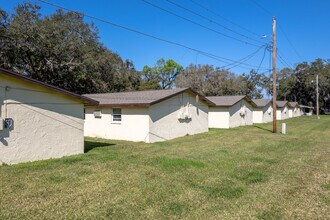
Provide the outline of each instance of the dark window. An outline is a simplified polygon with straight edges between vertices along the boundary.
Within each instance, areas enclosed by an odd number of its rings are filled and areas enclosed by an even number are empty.
[[[121,122],[122,118],[122,116],[121,109],[119,108],[113,108],[113,116],[112,121],[115,122]]]

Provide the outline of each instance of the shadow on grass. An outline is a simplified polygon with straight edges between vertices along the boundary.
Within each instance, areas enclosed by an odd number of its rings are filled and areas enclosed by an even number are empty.
[[[85,139],[84,152],[85,153],[86,153],[95,148],[106,147],[112,146],[116,144],[111,143],[96,141],[86,141]]]
[[[270,129],[265,128],[257,125],[253,125],[254,127],[259,129],[273,133],[274,132]]]

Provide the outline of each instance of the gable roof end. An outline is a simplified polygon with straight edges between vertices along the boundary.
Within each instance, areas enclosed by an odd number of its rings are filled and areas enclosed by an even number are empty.
[[[299,107],[298,103],[296,102],[290,102],[288,103],[290,107],[294,108],[295,107]]]
[[[277,107],[281,108],[286,106],[284,105],[287,105],[288,101],[277,101],[276,103]]]
[[[1,68],[0,69],[0,74],[1,74],[15,78],[26,82],[29,83],[45,88],[64,95],[77,99],[81,101],[86,105],[97,105],[98,103],[98,101],[92,99],[87,97],[82,96],[78,94],[68,91],[52,85],[30,78],[18,73],[8,70]]]
[[[270,99],[252,99],[252,100],[256,105],[258,107],[264,107],[268,105],[268,104],[272,102],[272,100]]]
[[[208,99],[216,105],[212,105],[214,106],[221,107],[229,107],[234,105],[243,99],[244,99],[254,107],[256,107],[256,104],[250,99],[246,96],[207,96],[206,98]]]

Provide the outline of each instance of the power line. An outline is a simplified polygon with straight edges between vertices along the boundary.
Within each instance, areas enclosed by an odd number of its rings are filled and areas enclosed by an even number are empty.
[[[284,68],[287,67],[288,67],[288,65],[284,63],[280,58],[279,60],[281,64],[282,64]]]
[[[297,57],[301,60],[303,60],[300,54],[296,49],[293,44],[288,37],[284,31],[284,30],[281,26],[280,24],[279,27],[280,30],[283,34],[285,38],[288,42],[292,48],[295,53],[296,53]]]
[[[235,66],[241,66],[241,69],[242,68],[249,69],[249,70],[252,68],[243,67],[241,65],[243,65],[255,68],[259,66],[249,64],[242,62],[240,62],[239,65],[237,65]],[[217,55],[209,54],[205,54],[201,53],[206,56],[212,56],[210,57],[217,60],[218,58],[218,56]],[[231,60],[233,63],[237,63],[237,61]],[[231,63],[223,61],[221,61],[228,64],[232,64]],[[268,71],[268,68],[262,67],[262,69],[267,69]]]
[[[250,59],[256,54],[264,47],[266,46],[264,45],[263,45],[260,47],[254,52],[233,63],[229,64],[225,66],[222,67],[225,68],[229,66],[234,65],[226,70],[229,70],[239,65],[243,62],[245,62]]]
[[[51,6],[59,8],[63,10],[69,11],[75,13],[76,13],[89,18],[95,20],[123,29],[127,31],[133,32],[144,36],[173,45],[187,49],[201,54],[205,56],[224,63],[235,62],[235,60],[230,59],[223,57],[210,53],[197,49],[187,46],[183,44],[168,40],[139,31],[125,26],[121,25],[90,15],[70,9],[44,0],[38,0],[38,1]],[[247,63],[242,63],[242,65],[253,67],[255,67],[254,65],[246,64]],[[248,68],[246,67],[241,67],[244,68]]]
[[[256,1],[254,0],[249,0],[252,2],[261,9],[267,14],[271,16],[273,16],[273,14],[268,10]]]
[[[260,63],[256,72],[257,73],[258,73],[263,62],[266,54],[267,48],[268,47],[265,47],[262,59]]]
[[[227,61],[223,61],[219,59],[217,55],[215,55],[207,53],[199,53],[210,58],[223,62],[224,63],[231,64],[233,64]],[[238,66],[239,66],[242,68],[251,70],[251,68],[251,67],[253,68],[257,67],[257,66],[249,64],[242,62],[240,62],[239,65],[235,65]],[[234,63],[235,63],[238,61],[230,60]],[[263,69],[267,69],[268,71],[268,68],[263,67]],[[249,66],[250,68],[247,67],[243,67],[245,66]],[[243,66],[241,66],[241,65],[245,65]]]
[[[197,22],[193,21],[190,19],[184,17],[168,10],[161,7],[146,0],[141,0],[141,1],[154,7],[167,13],[184,20],[191,23],[195,25],[203,28],[212,32],[216,33],[220,35],[234,40],[240,42],[253,46],[257,47],[260,45],[258,45],[233,37],[221,32],[214,29],[208,27]]]
[[[281,59],[283,59],[286,64],[287,65],[291,67],[295,66],[291,64],[293,63],[288,60],[290,59],[288,59],[283,55],[279,49],[278,50],[278,54]]]
[[[260,37],[260,35],[240,25],[228,19],[213,11],[199,3],[193,0],[191,0],[189,1],[196,5],[212,14],[219,18],[224,20],[239,28],[248,32],[251,34],[256,35],[254,36]]]
[[[282,56],[278,53],[277,56],[279,57],[280,61],[284,66],[284,67],[288,67],[293,69],[292,66],[287,63]]]
[[[181,5],[174,2],[170,0],[164,0],[166,1],[173,5],[189,12],[208,21],[209,22],[221,27],[229,31],[247,39],[260,43],[265,43],[263,42],[249,37],[234,30],[213,20],[210,18],[200,14]]]
[[[280,24],[278,24],[279,29],[283,34],[285,38],[297,56],[300,60],[303,60],[302,57],[293,44],[288,37],[284,30]],[[272,16],[272,13],[256,1],[254,0],[249,0],[252,2],[265,12],[267,14],[271,16]]]

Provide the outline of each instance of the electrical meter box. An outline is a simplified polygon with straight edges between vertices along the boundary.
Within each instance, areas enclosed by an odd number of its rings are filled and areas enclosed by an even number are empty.
[[[5,118],[4,123],[4,127],[7,129],[13,129],[14,123],[13,119],[11,118]]]

